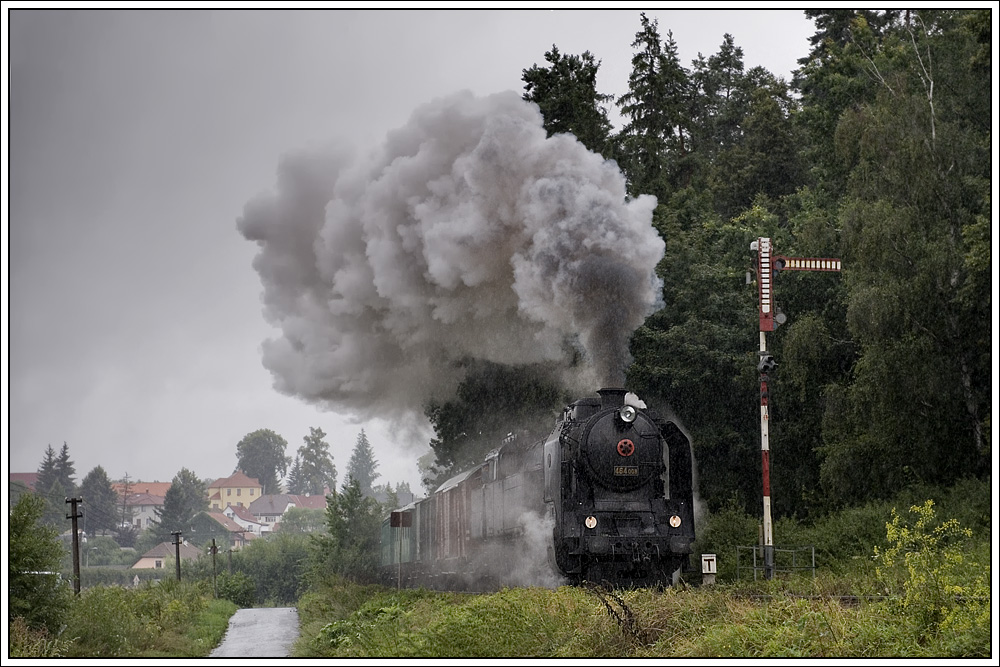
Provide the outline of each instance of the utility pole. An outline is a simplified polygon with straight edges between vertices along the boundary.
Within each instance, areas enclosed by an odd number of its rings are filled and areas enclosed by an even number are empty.
[[[216,545],[216,540],[213,536],[212,543],[210,550],[212,555],[213,575],[213,584],[214,594],[215,598],[218,598],[217,584],[216,573],[216,556],[218,549]]]
[[[79,595],[81,591],[80,552],[78,525],[78,520],[82,515],[78,510],[77,505],[82,503],[82,498],[66,498],[65,502],[71,505],[71,514],[65,518],[72,519],[72,550],[73,572],[73,586],[75,595]]]
[[[173,531],[171,533],[174,537],[175,552],[176,570],[176,576],[178,583],[181,579],[181,563],[180,552],[181,538],[180,540],[181,531]]]
[[[785,315],[776,308],[773,295],[773,281],[780,270],[791,270],[841,272],[841,260],[830,258],[791,258],[773,254],[771,238],[761,237],[751,243],[751,250],[755,255],[758,289],[759,334],[758,367],[760,386],[760,418],[762,469],[763,513],[763,539],[765,578],[772,579],[774,574],[774,554],[769,477],[770,464],[769,455],[769,377],[776,367],[776,361],[767,348],[766,332],[774,332],[776,327],[786,321]]]

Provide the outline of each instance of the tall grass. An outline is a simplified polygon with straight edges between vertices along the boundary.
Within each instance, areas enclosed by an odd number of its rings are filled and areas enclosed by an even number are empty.
[[[72,605],[63,637],[70,641],[66,651],[66,657],[190,657],[207,655],[225,633],[229,617],[236,611],[236,605],[228,601],[212,600],[203,585],[166,581],[157,585],[148,585],[134,589],[117,586],[98,586],[84,590]]]
[[[949,489],[918,489],[896,499],[840,512],[807,526],[786,520],[780,533],[817,547],[818,569],[815,575],[780,576],[769,581],[735,580],[733,567],[725,570],[725,550],[753,537],[753,520],[735,509],[721,513],[699,539],[702,547],[719,548],[720,574],[718,585],[654,590],[611,591],[578,587],[509,589],[486,595],[391,590],[330,579],[299,601],[302,635],[292,651],[296,657],[425,657],[480,658],[503,657],[761,658],[765,657],[840,658],[990,657],[991,653],[989,489],[980,482],[966,482]],[[918,500],[922,493],[933,494],[935,501]]]

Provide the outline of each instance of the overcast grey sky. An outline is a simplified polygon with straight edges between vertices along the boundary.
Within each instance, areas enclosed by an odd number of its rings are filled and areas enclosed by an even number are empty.
[[[377,147],[421,105],[465,89],[478,97],[506,91],[523,92],[522,70],[543,62],[553,43],[564,53],[591,51],[600,62],[599,91],[620,96],[626,89],[639,10],[394,10],[310,11],[14,11],[9,14],[9,193],[3,193],[8,223],[9,392],[9,471],[35,472],[49,443],[57,450],[66,442],[79,480],[98,464],[113,478],[169,481],[184,466],[205,479],[230,475],[236,464],[236,443],[248,432],[268,427],[286,438],[292,456],[311,426],[324,429],[342,481],[358,432],[364,427],[380,464],[381,482],[407,481],[419,493],[416,459],[428,448],[406,444],[378,420],[354,422],[351,415],[327,412],[274,390],[272,374],[262,366],[261,343],[278,334],[262,317],[261,280],[251,263],[259,248],[240,234],[236,224],[249,200],[274,188],[279,161],[290,152],[342,141],[364,152]],[[745,67],[761,66],[786,79],[807,51],[813,24],[799,11],[713,9],[676,11],[651,9],[663,37],[671,30],[685,67],[699,54],[713,55],[729,32],[743,50]]]

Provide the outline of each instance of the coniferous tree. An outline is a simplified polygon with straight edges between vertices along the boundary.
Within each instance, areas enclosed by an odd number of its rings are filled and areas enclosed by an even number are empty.
[[[289,494],[299,494],[304,493],[301,477],[301,464],[300,455],[296,454],[290,467],[286,481],[286,486]]]
[[[187,523],[194,515],[209,508],[206,485],[193,472],[183,467],[173,479],[164,499],[164,505],[155,509],[157,520],[154,532],[160,540],[167,540],[173,531],[184,531],[187,527]]]
[[[378,463],[374,456],[374,452],[363,429],[358,436],[347,467],[348,480],[353,480],[357,482],[362,494],[367,497],[372,497],[374,492],[374,481],[380,476],[377,471]]]
[[[69,495],[74,495],[76,490],[75,477],[75,467],[73,463],[69,458],[68,445],[64,442],[55,465],[57,477],[61,485]]]
[[[641,13],[641,28],[631,46],[637,50],[632,59],[632,72],[629,78],[629,90],[616,101],[626,122],[617,138],[617,159],[628,181],[629,195],[654,194],[662,204],[673,190],[685,183],[689,175],[686,161],[689,130],[691,86],[687,70],[681,65],[672,33],[668,32],[666,43],[661,40],[656,19],[651,21]]]
[[[72,489],[65,486],[61,472],[60,459],[56,454],[54,450],[50,444],[46,450],[43,460],[38,470],[38,475],[35,485],[35,493],[43,499],[44,505],[40,519],[43,524],[56,528],[61,532],[69,528],[66,518],[66,508],[65,499],[71,495]]]
[[[315,552],[319,568],[326,572],[331,571],[364,583],[377,582],[379,567],[379,541],[383,514],[381,506],[371,497],[363,493],[359,480],[349,476],[340,493],[329,495],[326,513],[327,534],[316,537],[322,548]]]
[[[310,427],[310,434],[303,438],[305,444],[299,448],[296,458],[296,462],[299,466],[296,476],[297,493],[319,495],[324,493],[324,489],[328,487],[332,491],[336,489],[337,477],[337,471],[329,452],[329,446],[324,439],[326,435],[322,429]],[[291,488],[291,476],[289,484]]]
[[[96,466],[84,477],[80,487],[80,496],[83,500],[84,529],[91,535],[95,535],[99,532],[113,531],[117,532],[120,528],[120,513],[117,506],[118,498],[104,469],[100,466]]]
[[[613,96],[598,93],[596,87],[597,74],[600,64],[589,51],[579,56],[562,54],[555,45],[544,55],[550,67],[541,67],[536,64],[522,72],[522,79],[525,83],[523,99],[537,104],[543,116],[543,124],[549,136],[558,133],[571,133],[591,151],[610,157],[611,153],[610,139],[611,125],[604,105],[611,100]]]

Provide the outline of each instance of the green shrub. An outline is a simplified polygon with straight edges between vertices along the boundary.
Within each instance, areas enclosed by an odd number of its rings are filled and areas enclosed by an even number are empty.
[[[941,640],[963,652],[977,653],[976,646],[989,637],[990,625],[990,564],[988,559],[979,560],[976,550],[969,551],[968,544],[973,534],[970,529],[962,527],[955,518],[935,523],[934,500],[926,500],[923,504],[910,506],[909,511],[915,517],[912,523],[905,522],[893,508],[892,519],[886,526],[887,548],[874,550],[879,563],[879,575],[883,577],[888,591],[896,592],[896,583],[902,576],[902,594],[898,602],[892,604],[895,611],[910,620],[919,641]]]
[[[217,581],[218,595],[220,599],[229,600],[241,608],[249,608],[254,606],[256,597],[256,584],[250,576],[242,572],[236,572],[232,574],[225,573],[218,576]]]
[[[57,530],[40,524],[45,508],[45,500],[31,493],[24,493],[9,513],[8,570],[8,606],[10,617],[21,617],[28,627],[35,629],[44,627],[51,633],[57,632],[63,624],[71,602],[72,586],[59,574],[61,560],[66,551],[59,541]]]

